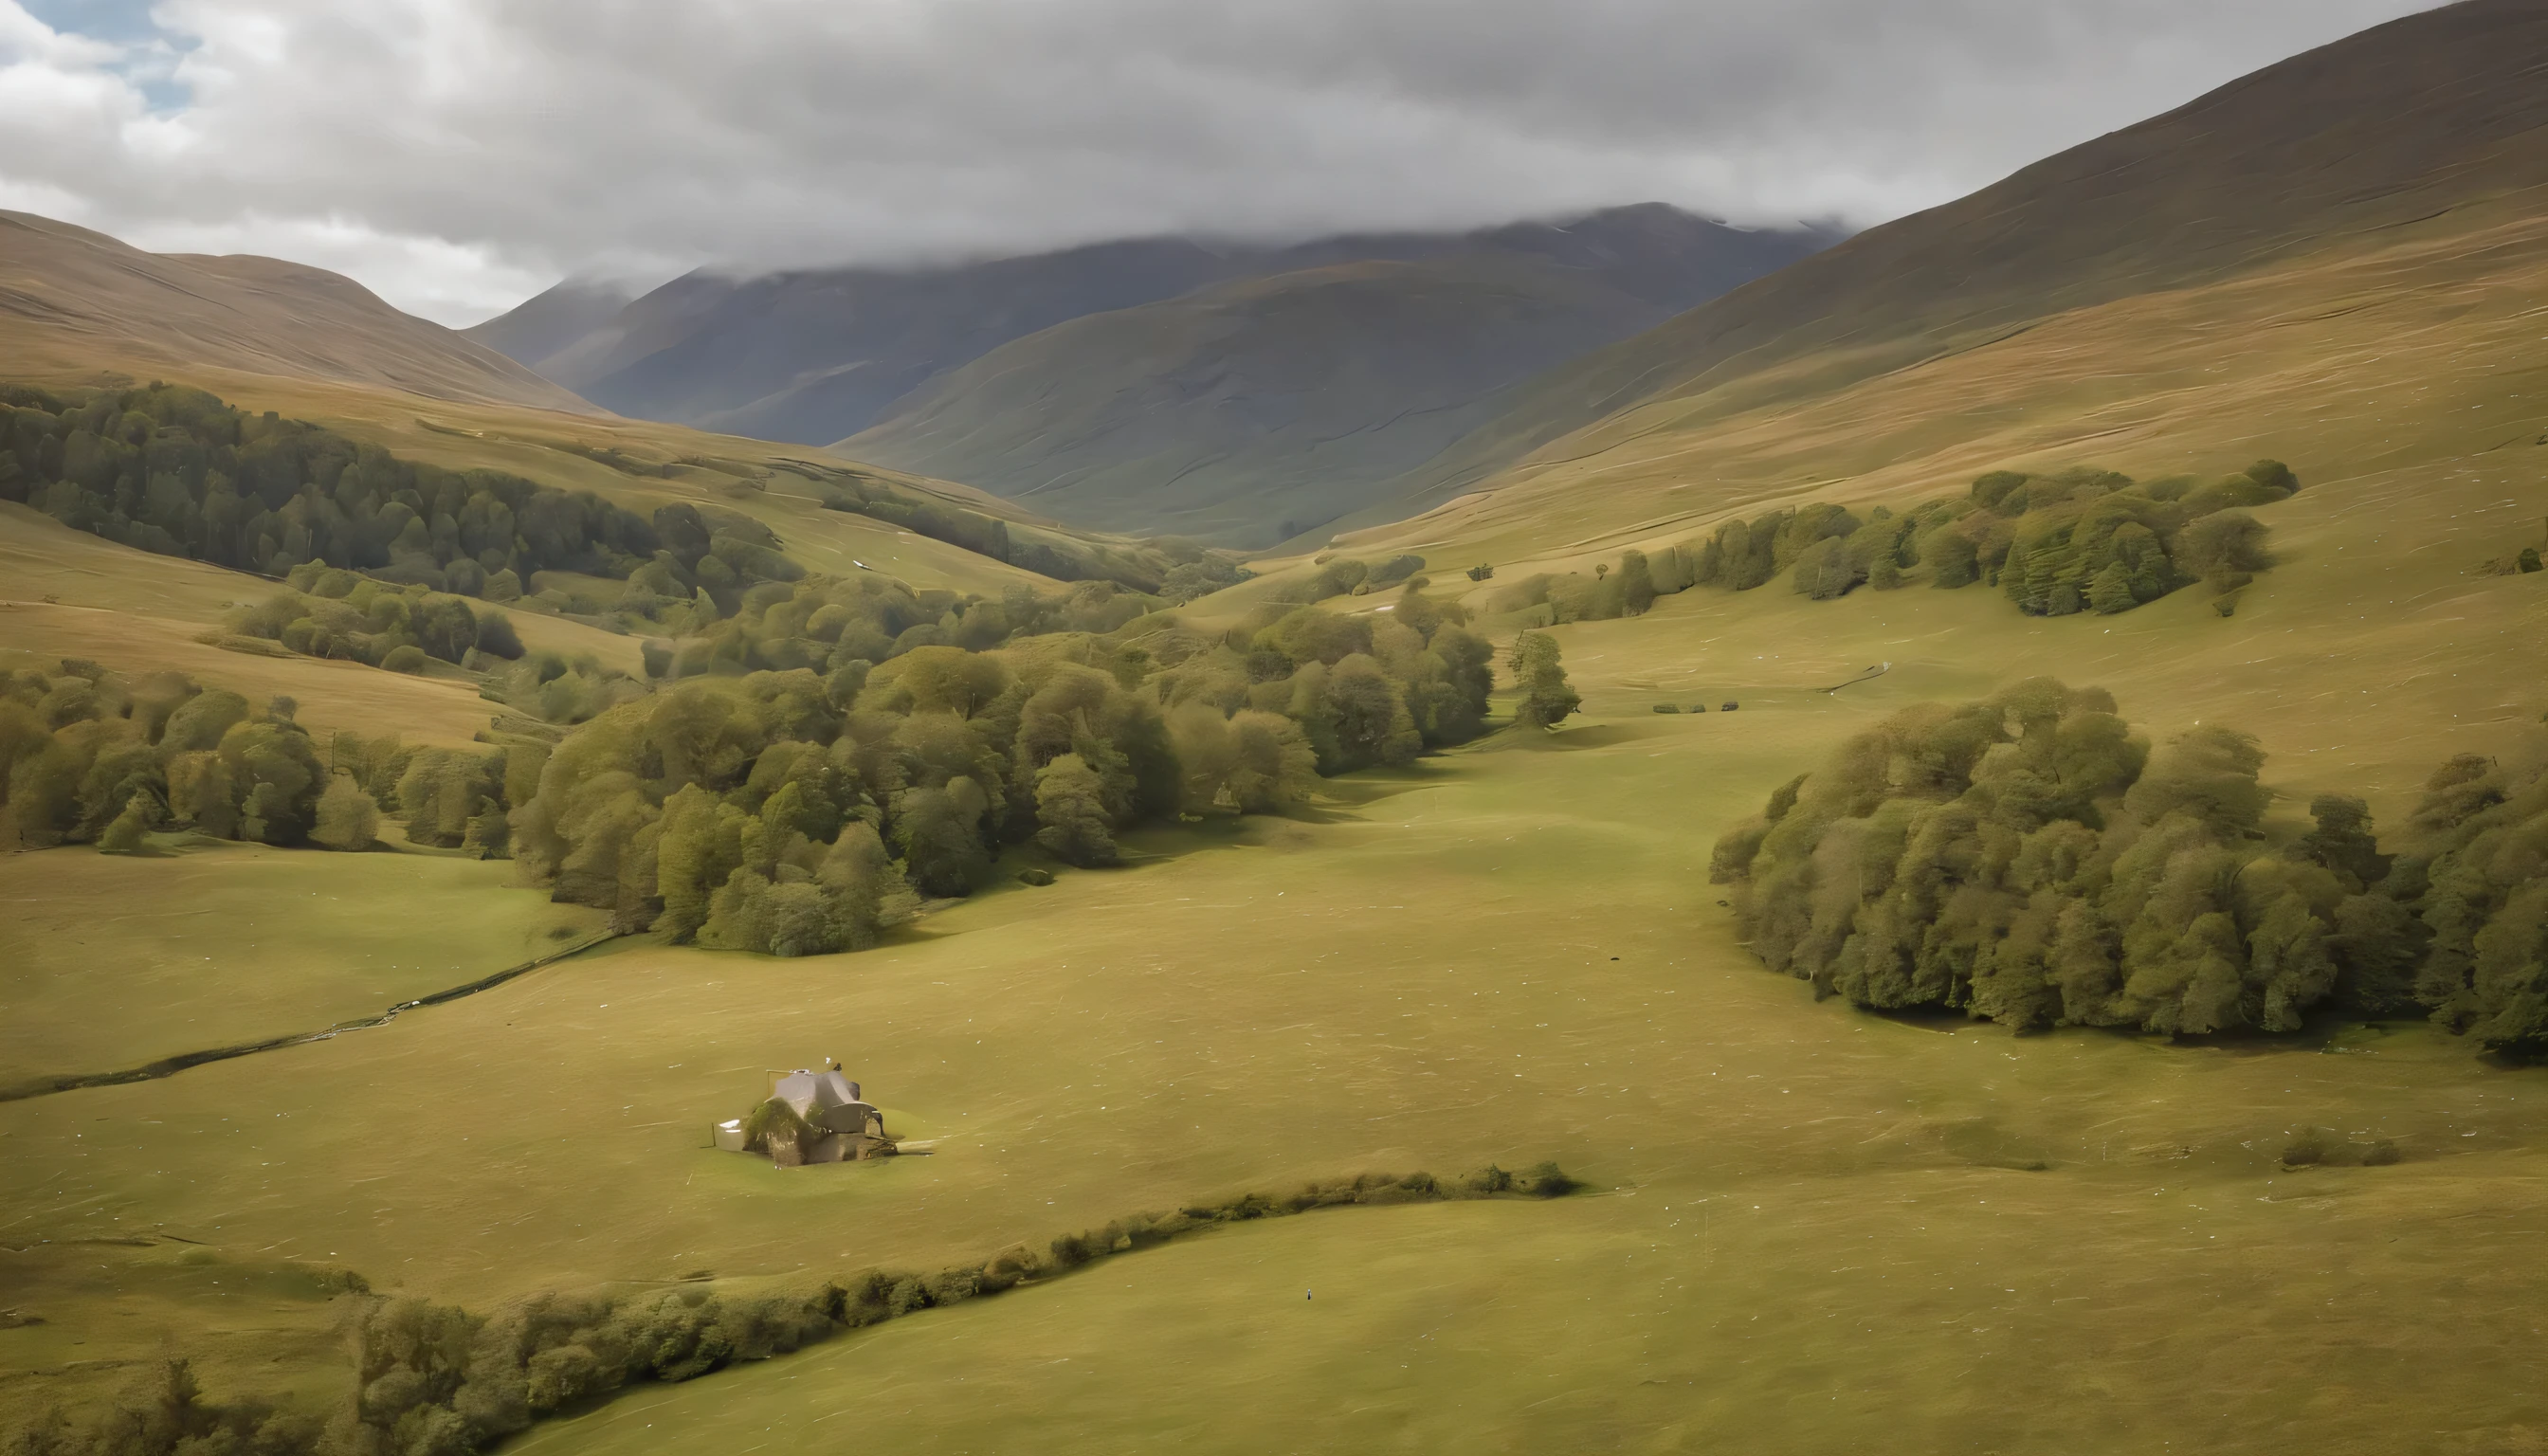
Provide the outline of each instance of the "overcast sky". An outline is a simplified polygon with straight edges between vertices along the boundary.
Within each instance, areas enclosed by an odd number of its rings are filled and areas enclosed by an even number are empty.
[[[455,324],[490,316],[571,272],[664,275],[701,261],[774,265],[973,256],[1163,230],[1280,238],[1349,228],[1469,226],[1657,198],[1748,225],[1830,218],[1863,227],[1961,195],[2043,155],[2179,104],[2247,70],[2425,5],[2404,0],[0,0],[0,206],[75,221],[157,250],[271,253],[347,272],[404,308]]]

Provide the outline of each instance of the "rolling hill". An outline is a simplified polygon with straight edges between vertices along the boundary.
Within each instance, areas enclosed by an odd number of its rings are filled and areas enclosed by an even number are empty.
[[[325,270],[254,255],[213,256],[148,253],[97,232],[25,213],[0,213],[0,345],[7,349],[14,378],[111,373],[135,376],[207,370],[396,391],[442,401],[593,414],[592,406],[489,347],[397,310],[351,280]]]

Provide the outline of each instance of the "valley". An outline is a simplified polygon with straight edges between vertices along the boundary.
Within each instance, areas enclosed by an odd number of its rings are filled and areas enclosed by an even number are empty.
[[[1858,232],[1732,229],[1663,207],[1481,230],[1243,246],[1142,239],[923,271],[699,272],[637,298],[571,281],[473,330],[444,330],[299,265],[154,254],[14,213],[10,279],[86,312],[1,311],[0,931],[0,1450],[15,1456],[599,1456],[853,1443],[898,1452],[1941,1450],[2530,1454],[2548,1435],[2535,1326],[2548,1290],[2548,12],[2527,0],[2469,0],[2304,54],[1953,203]],[[1975,967],[2107,891],[2138,845],[2177,894],[2064,946],[2112,970],[2229,941],[2220,1025],[2158,1036],[2130,1016],[1991,1021]],[[788,1070],[839,1065],[911,1154],[791,1168],[711,1144]],[[1555,1164],[1579,1186],[1551,1195],[1309,1203],[1304,1187]],[[1965,978],[1877,1008],[1829,971],[1884,932]],[[502,984],[323,1037],[114,1086],[62,1081],[349,1022],[535,960]],[[219,328],[158,299],[259,278]],[[2367,900],[2390,925],[2387,1000],[2362,992]],[[1255,1199],[1298,1216],[1124,1230]],[[2377,846],[2327,838],[2354,799]]]

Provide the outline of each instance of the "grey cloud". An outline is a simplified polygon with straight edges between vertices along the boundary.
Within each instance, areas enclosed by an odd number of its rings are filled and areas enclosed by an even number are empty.
[[[1811,0],[1743,4],[1680,0],[162,0],[119,66],[0,0],[0,203],[51,210],[148,244],[268,250],[350,271],[405,306],[458,322],[487,314],[563,272],[909,261],[1168,231],[1278,238],[1343,228],[1465,226],[1653,198],[1752,224],[1832,218],[1863,226],[1948,199],[2051,151],[2176,104],[2249,69],[2419,6],[2400,0]],[[44,12],[71,30],[78,9],[55,0]]]

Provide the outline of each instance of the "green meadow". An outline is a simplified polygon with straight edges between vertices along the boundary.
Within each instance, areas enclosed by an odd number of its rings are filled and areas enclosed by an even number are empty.
[[[1749,1445],[2140,1451],[2171,1429],[2219,1449],[2395,1450],[2398,1431],[2435,1431],[2430,1449],[2516,1450],[2503,1433],[2548,1424],[2548,1398],[2515,1352],[2535,1340],[2548,1078],[2487,1068],[2424,1027],[2328,1028],[2298,1045],[2188,1046],[2081,1031],[2019,1039],[1985,1026],[1856,1014],[1751,962],[1703,870],[1714,835],[1849,733],[1913,700],[1969,695],[2047,665],[2109,686],[2151,732],[2221,710],[2264,733],[2288,794],[2341,777],[2394,807],[2454,738],[2508,740],[2513,715],[2482,689],[2397,691],[2395,732],[2354,734],[2351,700],[2315,715],[2252,711],[2295,667],[2266,599],[2228,622],[2168,601],[2114,621],[2023,619],[1992,595],[1912,591],[1826,602],[1686,592],[1645,617],[1560,630],[1589,714],[1552,736],[1501,736],[1404,771],[1331,780],[1314,813],[1137,833],[1132,865],[978,894],[873,953],[786,961],[627,942],[388,1026],[133,1085],[0,1104],[13,1301],[46,1323],[0,1330],[10,1402],[95,1393],[158,1352],[191,1353],[214,1394],[327,1389],[328,1269],[356,1269],[378,1289],[488,1309],[546,1289],[639,1288],[702,1275],[742,1289],[969,1259],[1141,1210],[1336,1174],[1559,1161],[1593,1188],[1562,1202],[1336,1210],[1216,1232],[679,1387],[647,1387],[519,1438],[525,1450],[736,1452],[851,1431],[884,1449],[1691,1449]],[[839,1057],[930,1156],[790,1171],[705,1148],[707,1127],[763,1095],[766,1071]],[[368,930],[314,925],[301,961],[484,951],[493,970],[538,923],[487,924],[528,894],[419,874]],[[2396,1166],[2285,1169],[2281,1150],[2307,1133],[2402,1148]],[[76,849],[6,862],[17,894],[59,894],[101,862]],[[503,866],[394,857],[274,856],[318,875]],[[145,1000],[126,1034],[181,1042],[174,1003]],[[165,954],[190,921],[129,924],[127,954]],[[1731,700],[1741,711],[1658,716],[1652,703]],[[1815,690],[1879,660],[1893,671],[1835,695]]]
[[[429,854],[374,853],[343,858],[218,842],[187,845],[170,836],[148,857],[109,857],[79,850],[41,857],[41,873],[0,877],[0,1091],[35,1077],[121,1071],[172,1055],[322,1030],[539,956],[601,928],[601,915],[510,886],[510,865]]]

